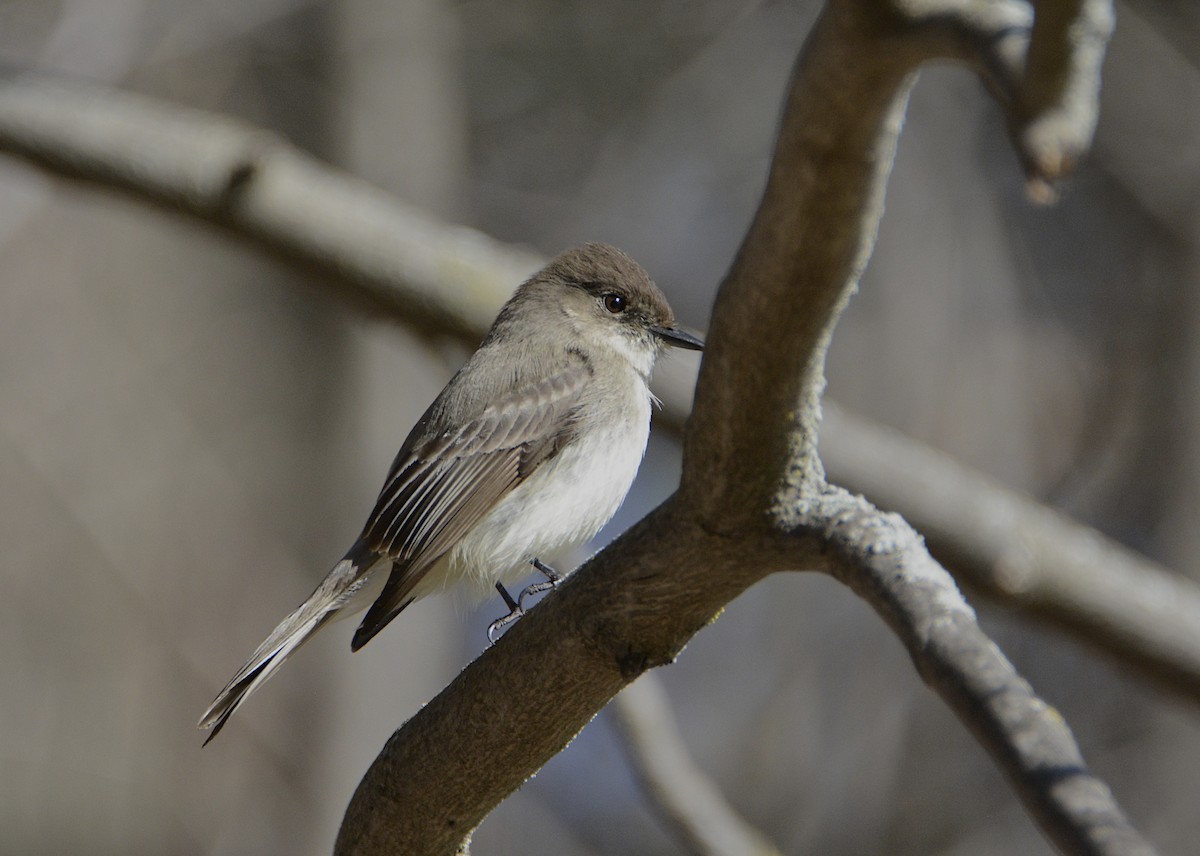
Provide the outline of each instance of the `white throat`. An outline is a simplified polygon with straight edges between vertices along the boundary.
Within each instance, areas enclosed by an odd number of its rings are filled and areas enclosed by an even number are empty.
[[[607,344],[628,362],[647,384],[657,356],[657,347],[649,346],[636,339],[622,334],[618,332],[608,338]]]

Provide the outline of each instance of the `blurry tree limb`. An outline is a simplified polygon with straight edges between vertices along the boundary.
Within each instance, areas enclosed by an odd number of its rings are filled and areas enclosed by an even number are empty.
[[[8,70],[0,74],[0,150],[26,158],[51,172],[119,190],[210,222],[287,258],[334,275],[327,281],[356,303],[378,314],[398,318],[422,328],[477,339],[514,287],[540,265],[536,255],[503,245],[473,229],[445,224],[399,202],[394,197],[344,172],[327,166],[268,131],[223,115],[170,105],[146,97],[39,74]]]
[[[655,810],[662,816],[692,853],[702,856],[777,856],[780,851],[733,810],[710,779],[692,761],[678,731],[666,692],[654,673],[646,673],[616,696],[610,708],[615,715],[632,765]]]
[[[1031,613],[1103,650],[1170,691],[1200,701],[1200,587],[1061,514],[1007,488],[931,448],[893,431],[847,415],[826,401],[825,428],[821,442],[822,456],[832,476],[840,483],[865,492],[881,506],[899,511],[927,539],[934,554],[953,570],[959,580],[1003,604]]]
[[[342,852],[391,852],[398,842],[418,852],[452,852],[486,812],[559,749],[626,683],[648,667],[670,661],[690,636],[747,586],[775,570],[810,568],[831,571],[872,603],[906,643],[919,671],[986,744],[1051,838],[1068,853],[1149,853],[1101,784],[1087,772],[1066,726],[1030,690],[982,633],[950,580],[904,523],[825,483],[816,443],[825,345],[869,252],[911,73],[925,60],[960,54],[947,48],[946,33],[968,33],[954,45],[990,45],[1000,34],[979,31],[979,8],[1021,8],[1013,3],[944,2],[933,16],[913,15],[915,3],[832,0],[800,58],[772,173],[760,212],[720,294],[689,432],[681,491],[622,537],[488,652],[389,741],[352,800],[338,844]],[[339,253],[338,222],[354,214],[353,206],[332,205],[331,241],[293,244],[287,231],[315,208],[303,193],[281,194],[290,180],[320,190],[314,161],[281,157],[278,141],[262,138],[245,149],[242,134],[215,135],[224,157],[211,173],[188,175],[174,193],[148,193],[141,182],[159,164],[130,158],[123,145],[136,146],[140,133],[117,134],[121,145],[100,155],[128,162],[119,176],[106,175],[89,157],[45,155],[46,126],[35,121],[32,139],[0,130],[0,144],[56,170],[134,190],[344,274]],[[1088,93],[1097,80],[1073,80],[1013,125],[1030,128],[1070,94],[1063,124],[1026,167],[1048,186],[1073,165],[1095,122]],[[435,291],[417,289],[403,298],[424,321],[464,334],[483,322],[446,312]],[[1074,51],[1069,27],[1047,29],[1050,51]],[[398,239],[394,221],[367,253],[370,260]],[[189,134],[170,134],[163,147],[188,150]],[[105,124],[85,103],[75,105],[90,127]],[[1087,78],[1088,62],[1066,62],[1067,75]],[[994,73],[1007,63],[986,55],[975,64]],[[40,122],[39,98],[15,104]],[[0,96],[0,114],[14,110],[11,87]],[[539,670],[527,669],[528,651],[537,651]],[[1011,91],[1030,85],[1032,67]]]
[[[1115,16],[1112,0],[1034,0],[1036,12],[1024,73],[1017,84],[1016,97],[1010,111],[1010,122],[1029,181],[1028,189],[1034,201],[1053,201],[1054,183],[1072,170],[1090,146],[1098,116],[1100,72],[1108,41],[1113,31]]]

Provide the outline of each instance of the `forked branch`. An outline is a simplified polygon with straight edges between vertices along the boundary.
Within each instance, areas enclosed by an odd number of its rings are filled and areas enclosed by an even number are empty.
[[[1068,172],[1086,150],[1094,125],[1100,60],[1111,21],[1111,6],[1102,0],[1048,0],[1038,3],[1032,46],[1028,44],[1029,6],[1003,0],[832,0],[798,61],[770,180],[759,214],[720,293],[688,438],[682,491],[616,542],[487,653],[391,739],[355,794],[338,842],[339,853],[454,852],[493,806],[550,758],[623,686],[650,666],[665,663],[734,596],[769,572],[800,568],[829,570],[873,604],[907,644],[919,671],[991,750],[1049,836],[1067,853],[1150,853],[1102,785],[1088,773],[1067,728],[1032,692],[982,633],[951,582],[907,526],[826,484],[816,445],[825,345],[870,253],[907,88],[921,63],[942,58],[965,60],[982,72],[1003,100],[1036,196]],[[369,305],[469,337],[481,329],[504,294],[537,260],[496,271],[499,248],[470,232],[444,233],[363,185],[348,183],[273,139],[214,116],[202,137],[190,120],[145,134],[156,118],[150,102],[130,97],[115,115],[83,96],[66,111],[54,112],[73,97],[70,85],[8,80],[0,91],[0,145],[54,170],[138,193],[340,274]],[[443,288],[452,284],[464,299],[447,301]],[[528,669],[528,651],[538,651],[540,669]]]
[[[717,300],[691,422],[686,430],[684,472],[680,492],[591,562],[493,652],[489,652],[395,736],[370,769],[352,802],[339,841],[339,853],[374,853],[407,836],[420,813],[410,802],[439,784],[437,777],[415,786],[401,771],[412,771],[413,748],[446,745],[429,741],[425,730],[464,713],[484,716],[479,734],[485,747],[488,722],[511,732],[511,698],[496,700],[485,688],[511,674],[507,651],[553,651],[537,691],[519,704],[525,752],[489,768],[492,793],[503,790],[496,767],[505,768],[513,788],[625,683],[647,668],[667,661],[721,605],[764,574],[784,567],[829,569],[877,608],[906,644],[920,672],[992,752],[1035,817],[1065,853],[1148,854],[1153,851],[1123,817],[1107,788],[1088,771],[1064,722],[1038,699],[979,628],[948,574],[932,560],[919,537],[901,521],[826,483],[816,448],[825,348],[868,256],[912,75],[921,62],[938,57],[948,20],[941,7],[934,39],[927,23],[890,4],[834,0],[822,15],[798,61],[763,202]],[[421,829],[437,837],[433,852],[458,842],[446,833],[445,803],[439,801],[438,821]],[[539,725],[552,699],[558,731],[551,747]],[[479,801],[468,798],[471,814],[452,818],[458,830],[482,817]],[[502,706],[502,712],[477,708],[480,697]],[[480,746],[455,747],[472,759]]]

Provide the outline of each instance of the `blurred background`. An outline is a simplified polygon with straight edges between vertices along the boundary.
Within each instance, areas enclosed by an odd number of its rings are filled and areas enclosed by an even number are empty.
[[[304,275],[183,218],[0,160],[0,854],[328,854],[350,792],[389,734],[479,653],[499,603],[469,609],[446,598],[420,603],[352,658],[349,622],[318,636],[202,750],[194,722],[214,694],[275,623],[303,598],[358,532],[398,443],[464,356],[463,346],[361,316]],[[648,267],[686,323],[704,328],[713,293],[747,225],[763,183],[788,68],[818,8],[814,2],[560,0],[0,0],[0,61],[89,79],[246,118],[440,216],[550,254],[587,239],[615,242]],[[1120,2],[1095,151],[1057,208],[1030,208],[1000,114],[967,72],[930,69],[915,89],[875,257],[837,334],[830,360],[830,396],[1071,513],[1185,574],[1200,577],[1200,305],[1195,284],[1200,273],[1200,12],[1187,0]],[[1052,852],[979,746],[920,681],[900,645],[867,607],[824,576],[777,576],[745,594],[669,668],[661,671],[692,753],[743,814],[787,853],[979,856]],[[981,620],[1040,693],[1073,725],[1086,757],[1164,854],[1192,852],[1200,834],[1200,712],[1147,686],[1063,636],[980,602]],[[574,744],[488,818],[475,837],[478,854],[679,854],[636,788],[608,714],[602,714]],[[600,544],[666,496],[677,480],[678,448],[660,431],[634,493]]]

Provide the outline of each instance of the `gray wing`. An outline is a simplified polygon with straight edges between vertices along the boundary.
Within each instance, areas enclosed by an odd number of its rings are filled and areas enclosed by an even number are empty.
[[[425,441],[397,460],[360,538],[373,553],[393,559],[393,568],[386,584],[353,637],[352,648],[356,651],[411,602],[410,592],[434,563],[474,527],[498,502],[569,441],[580,395],[591,370],[585,365],[576,365],[497,401],[463,427]]]

